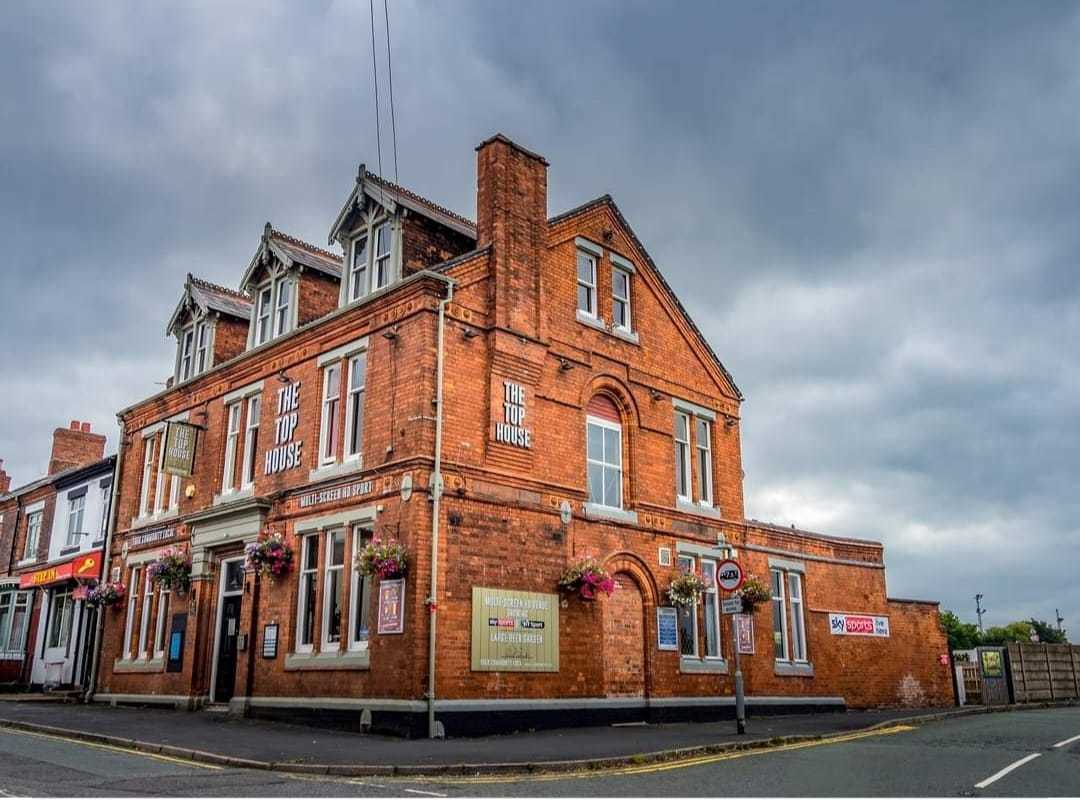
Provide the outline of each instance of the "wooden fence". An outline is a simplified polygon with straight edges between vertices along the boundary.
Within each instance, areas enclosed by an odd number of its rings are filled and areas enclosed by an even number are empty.
[[[1080,645],[1054,644],[1029,644],[1009,643],[1008,651],[1014,702],[1019,703],[1080,698]]]

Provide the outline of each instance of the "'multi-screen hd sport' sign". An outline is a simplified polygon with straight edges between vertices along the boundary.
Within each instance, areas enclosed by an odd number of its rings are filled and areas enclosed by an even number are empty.
[[[557,672],[559,668],[559,595],[519,591],[473,587],[472,612],[471,667],[473,671],[522,671]]]
[[[835,635],[847,635],[885,637],[890,637],[888,617],[867,615],[838,613],[829,613],[829,620],[830,632]]]

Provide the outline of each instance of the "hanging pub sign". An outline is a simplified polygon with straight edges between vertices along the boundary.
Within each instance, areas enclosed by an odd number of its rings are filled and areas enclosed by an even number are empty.
[[[523,385],[510,381],[503,381],[503,421],[495,423],[494,438],[497,443],[503,444],[524,449],[532,449],[531,430],[525,427],[526,408],[525,403],[525,391]]]
[[[380,635],[391,634],[402,634],[404,630],[404,601],[405,579],[394,579],[392,580],[383,580],[379,583],[378,600],[378,623],[377,630]]]
[[[302,459],[302,441],[294,440],[298,424],[298,413],[300,398],[300,381],[294,381],[288,385],[280,387],[277,392],[277,415],[274,426],[274,446],[268,449],[265,455],[264,472],[267,476],[300,466]]]
[[[559,668],[559,597],[553,594],[474,587],[472,597],[471,667],[473,671],[557,672]]]
[[[162,470],[166,473],[174,476],[185,477],[190,477],[193,473],[197,431],[196,426],[183,422],[168,422],[166,428]]]
[[[888,617],[856,614],[830,613],[829,618],[830,632],[834,635],[849,635],[888,638],[890,634]]]
[[[673,607],[656,607],[657,621],[658,650],[665,651],[678,651],[677,625],[677,610]]]

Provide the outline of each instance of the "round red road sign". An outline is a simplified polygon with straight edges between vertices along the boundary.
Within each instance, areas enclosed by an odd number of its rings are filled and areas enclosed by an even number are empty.
[[[743,584],[745,580],[745,574],[740,564],[736,560],[727,559],[718,563],[716,567],[716,583],[722,589],[729,592],[737,591]]]

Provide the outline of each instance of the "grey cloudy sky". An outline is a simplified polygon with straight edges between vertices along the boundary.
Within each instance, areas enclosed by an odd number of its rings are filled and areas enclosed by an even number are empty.
[[[390,9],[401,182],[463,214],[475,213],[474,145],[498,129],[548,157],[551,213],[610,191],[745,392],[743,437],[748,516],[885,542],[892,595],[935,598],[971,617],[975,592],[985,593],[991,623],[1061,612],[1079,632],[1080,281],[1080,6],[1050,3],[654,3],[446,3],[393,1]],[[235,287],[266,221],[320,245],[361,161],[377,165],[367,2],[34,3],[7,4],[0,20],[0,226],[5,250],[0,282],[0,372],[4,386],[0,454],[18,484],[44,472],[52,428],[73,418],[90,420],[116,444],[114,411],[161,388],[174,356],[163,332],[187,270]]]

